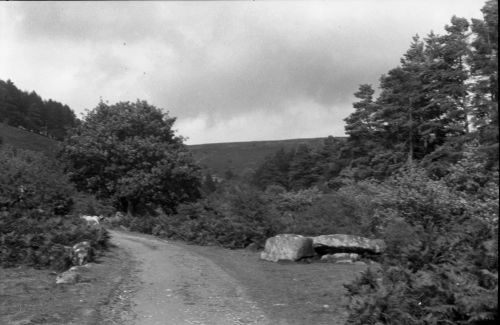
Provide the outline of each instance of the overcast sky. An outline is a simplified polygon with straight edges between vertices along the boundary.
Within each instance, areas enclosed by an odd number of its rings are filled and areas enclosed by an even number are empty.
[[[376,87],[380,76],[396,66],[415,34],[426,35],[432,30],[440,34],[453,15],[480,18],[484,0],[348,0],[344,1],[208,2],[0,2],[0,79],[10,79],[22,90],[34,90],[45,99],[51,98],[69,105],[79,116],[86,109],[95,108],[100,98],[109,102],[145,100],[178,118],[175,127],[181,135],[188,137],[187,144],[333,136],[344,136],[343,121],[352,111],[353,94],[361,83],[370,83]]]

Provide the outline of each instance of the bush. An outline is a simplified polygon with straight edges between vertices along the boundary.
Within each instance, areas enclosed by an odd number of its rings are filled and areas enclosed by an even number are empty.
[[[47,267],[59,270],[65,269],[69,265],[68,252],[66,247],[85,240],[90,241],[92,247],[96,249],[102,249],[106,247],[109,236],[105,229],[98,227],[89,227],[84,221],[77,217],[67,216],[52,216],[34,210],[28,213],[22,211],[4,212],[0,221],[0,265],[5,266],[12,266],[23,264],[39,267]]]
[[[192,203],[181,204],[178,208],[176,214],[159,213],[157,217],[152,217],[151,232],[158,235],[203,245],[219,245],[229,248],[242,248],[252,243],[263,245],[267,238],[276,234],[277,228],[273,219],[273,210],[267,198],[263,193],[242,185],[228,184],[220,188],[217,192],[202,200]]]
[[[56,162],[39,153],[7,147],[7,148],[0,150],[0,185],[0,209],[8,210],[13,207],[22,208],[27,210],[36,209],[41,209],[49,213],[57,215],[64,215],[70,211],[73,203],[73,195],[75,191],[65,176]]]
[[[270,203],[274,206],[278,216],[276,224],[280,227],[278,232],[293,233],[310,236],[325,234],[343,233],[370,237],[374,234],[371,215],[373,210],[371,199],[373,195],[374,185],[366,182],[343,187],[335,192],[323,194],[316,187],[295,192],[278,193],[269,197]]]
[[[452,168],[445,180],[431,180],[424,171],[415,167],[401,170],[399,174],[380,184],[378,193],[374,198],[374,215],[389,247],[382,259],[382,269],[378,272],[368,271],[347,287],[350,300],[349,324],[486,324],[498,320],[498,248],[498,189],[498,172],[481,176],[481,166],[469,160],[474,156],[469,156]],[[481,181],[481,186],[473,186]]]
[[[328,233],[346,233],[360,235],[371,235],[368,217],[370,206],[368,198],[371,194],[368,184],[361,185],[330,194],[323,194],[316,188],[287,192],[281,187],[273,186],[262,192],[248,186],[236,183],[230,184],[220,185],[217,192],[198,202],[180,205],[176,214],[161,214],[155,218],[137,218],[138,222],[147,226],[148,232],[182,240],[202,245],[215,244],[230,248],[242,248],[253,242],[263,247],[266,239],[279,233],[293,233],[312,236]],[[132,225],[127,224],[132,230]]]
[[[68,251],[65,245],[71,245],[84,240],[88,240],[94,248],[101,249],[107,245],[108,235],[104,228],[90,227],[82,220],[75,216],[67,215],[73,208],[75,190],[60,171],[57,163],[40,154],[32,152],[7,148],[0,151],[0,265],[7,266],[26,264],[37,267],[49,267],[55,269],[63,269],[69,265]]]
[[[93,196],[85,193],[77,192],[73,197],[74,203],[72,209],[72,213],[76,215],[96,215],[109,216],[113,215],[116,211],[110,202],[103,200],[98,200]]]

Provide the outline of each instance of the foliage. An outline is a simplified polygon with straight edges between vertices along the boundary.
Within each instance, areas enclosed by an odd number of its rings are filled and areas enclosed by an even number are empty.
[[[291,161],[289,170],[288,174],[289,178],[289,185],[291,189],[296,190],[308,188],[314,185],[319,179],[321,175],[315,163],[316,159],[314,151],[310,147],[305,144],[300,144],[297,148],[294,153]]]
[[[471,27],[474,37],[472,44],[471,54],[468,60],[471,66],[471,74],[475,81],[471,86],[473,93],[471,110],[473,122],[478,131],[480,142],[489,153],[490,159],[496,162],[498,168],[498,139],[499,135],[498,130],[498,27],[498,1],[494,0],[488,0],[482,9],[483,15],[483,19],[472,19]]]
[[[258,167],[252,180],[252,183],[263,189],[271,185],[279,185],[286,189],[289,189],[289,180],[290,162],[293,158],[293,151],[286,151],[283,147],[274,153],[274,155],[267,157],[262,164]]]
[[[460,152],[464,144],[474,139],[478,140],[483,151],[487,152],[488,168],[498,167],[498,21],[498,1],[487,1],[483,9],[484,20],[474,19],[470,22],[466,19],[454,16],[445,27],[445,33],[441,35],[430,33],[422,40],[417,34],[401,61],[401,65],[391,70],[380,78],[380,95],[373,99],[374,91],[370,85],[361,85],[355,96],[360,100],[354,103],[355,110],[346,120],[346,133],[350,136],[342,150],[343,166],[348,169],[356,180],[371,178],[384,179],[408,162],[424,160],[436,178],[447,175],[447,168],[461,158]]]
[[[477,148],[472,147],[462,160],[456,164],[446,179],[433,180],[428,177],[425,170],[411,166],[381,184],[374,200],[376,217],[389,248],[382,260],[382,269],[377,272],[370,270],[366,272],[355,282],[347,286],[350,298],[350,324],[445,324],[477,324],[498,321],[498,199],[498,172],[488,172]]]
[[[73,211],[73,203],[80,200],[75,195],[75,191],[56,162],[39,153],[14,149],[8,147],[0,150],[0,262],[1,266],[11,266],[19,264],[27,264],[39,267],[48,267],[56,269],[64,269],[69,262],[67,249],[64,245],[72,245],[84,240],[89,240],[94,248],[105,248],[108,238],[108,234],[103,228],[89,227],[81,218],[67,214]]]
[[[181,204],[175,214],[160,213],[157,217],[146,219],[142,218],[142,228],[159,235],[188,241],[199,244],[215,244],[230,248],[242,248],[254,242],[262,246],[268,237],[281,233],[294,233],[304,235],[317,235],[327,233],[347,233],[368,236],[372,235],[374,226],[370,218],[371,207],[370,202],[374,189],[367,184],[353,185],[335,193],[325,194],[315,188],[287,192],[283,187],[271,186],[264,192],[240,183],[222,183],[216,192],[195,203]],[[129,222],[124,224],[132,229],[134,225]]]
[[[116,212],[111,203],[105,200],[99,200],[93,196],[86,193],[78,192],[73,195],[73,199],[74,203],[72,209],[72,214],[79,215],[104,216],[108,217],[113,215]]]
[[[155,219],[151,219],[151,231],[164,236],[188,241],[199,244],[215,244],[230,248],[241,248],[253,243],[263,246],[266,239],[279,233],[294,233],[304,235],[317,235],[327,233],[349,233],[369,236],[372,225],[368,219],[369,203],[370,192],[365,188],[359,187],[355,196],[350,189],[340,193],[325,195],[316,188],[294,191],[285,191],[283,187],[271,186],[264,193],[245,185],[235,183],[231,184],[222,184],[215,193],[198,202],[180,205],[176,215],[161,214]]]
[[[275,221],[279,226],[279,233],[292,233],[304,235],[315,235],[320,230],[326,231],[332,219],[329,211],[324,211],[325,205],[329,203],[329,198],[324,197],[322,193],[315,187],[307,189],[287,192],[272,191],[270,187],[267,193],[267,197],[274,209],[275,213]]]
[[[0,185],[0,207],[7,210],[11,207],[21,207],[27,210],[36,209],[41,209],[49,213],[59,215],[63,215],[69,212],[73,203],[72,196],[75,192],[73,188],[61,170],[57,163],[40,153],[16,149],[11,147],[5,147],[0,152]]]
[[[105,229],[100,227],[89,227],[84,220],[74,216],[53,216],[44,211],[19,209],[11,209],[7,211],[3,211],[0,220],[0,266],[13,266],[21,264],[26,264],[38,267],[47,267],[58,270],[62,270],[68,267],[70,263],[67,245],[70,246],[85,240],[90,242],[93,249],[101,249],[106,248],[109,236]]]
[[[207,172],[203,177],[203,181],[202,182],[201,187],[203,194],[207,195],[216,191],[217,187],[217,181],[211,174]]]
[[[15,127],[20,127],[33,132],[60,140],[64,138],[68,129],[76,125],[77,121],[74,113],[68,106],[52,100],[43,100],[38,94],[33,91],[29,93],[18,89],[11,80],[5,82],[0,79],[0,121]]]
[[[330,136],[326,138],[319,144],[314,147],[304,143],[299,144],[295,149],[286,151],[284,148],[279,149],[272,155],[268,156],[256,170],[251,181],[252,184],[263,190],[270,186],[277,185],[289,190],[297,191],[315,186],[326,186],[329,179],[337,176],[342,168],[342,161],[340,157],[340,149],[343,141]]]
[[[207,198],[194,203],[181,204],[175,215],[160,214],[157,218],[158,226],[155,232],[161,235],[203,245],[214,244],[230,248],[242,248],[252,243],[263,245],[265,239],[277,233],[276,224],[269,203],[264,194],[246,187],[227,185]]]
[[[64,143],[61,155],[71,179],[79,190],[94,194],[100,199],[110,199],[119,210],[133,214],[138,212],[149,213],[158,207],[169,212],[175,211],[177,204],[198,198],[200,181],[199,168],[195,165],[191,156],[182,142],[182,138],[175,135],[172,127],[176,119],[144,101],[137,101],[136,103],[124,102],[109,106],[101,102],[95,109],[89,112],[82,123],[74,129]]]

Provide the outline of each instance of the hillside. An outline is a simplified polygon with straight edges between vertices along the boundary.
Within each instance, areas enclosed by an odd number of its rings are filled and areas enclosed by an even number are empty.
[[[42,135],[47,135],[58,140],[62,140],[65,136],[68,129],[75,126],[78,121],[74,113],[69,106],[50,99],[44,99],[34,91],[27,91],[19,89],[11,80],[4,81],[0,79],[0,122],[16,127],[20,127]]]
[[[57,149],[57,141],[41,135],[24,130],[14,127],[8,125],[0,122],[0,138],[2,138],[4,143],[18,148],[36,151],[40,151],[45,153],[50,156],[54,156]]]
[[[321,144],[324,138],[310,138],[308,139],[296,139],[265,141],[238,142],[189,145],[188,148],[192,152],[196,162],[205,169],[218,176],[222,177],[227,170],[231,170],[234,174],[239,174],[246,169],[251,168],[255,168],[268,156],[272,154],[281,148],[288,150],[295,148],[302,143],[315,147]],[[51,156],[55,154],[58,141],[14,127],[0,123],[0,136],[5,144],[24,149],[44,152]]]
[[[237,175],[248,168],[255,168],[268,156],[272,154],[281,148],[288,150],[295,148],[300,144],[304,143],[312,147],[320,145],[325,138],[310,138],[308,139],[292,139],[286,140],[264,141],[238,142],[192,145],[188,146],[195,158],[196,162],[204,168],[209,170],[216,175],[221,176],[229,169]]]

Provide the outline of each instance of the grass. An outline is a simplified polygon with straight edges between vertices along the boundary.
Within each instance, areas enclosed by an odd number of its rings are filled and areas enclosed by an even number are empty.
[[[110,305],[117,306],[121,301],[119,293],[123,295],[121,288],[123,280],[131,270],[131,266],[125,252],[118,249],[113,248],[98,259],[99,263],[95,264],[86,272],[82,276],[82,282],[74,285],[55,285],[56,273],[48,270],[39,270],[24,266],[13,268],[0,269],[0,324],[20,325],[43,324],[63,325],[68,324],[94,325],[103,324],[121,324],[129,305],[117,309],[121,314],[117,316],[115,310],[109,308]],[[119,322],[113,322],[116,318]]]
[[[259,260],[259,253],[251,252],[244,250],[230,250],[217,247],[189,245],[177,243],[188,250],[210,259],[247,288],[249,294],[259,305],[274,324],[301,325],[305,324],[314,325],[327,325],[344,324],[347,317],[345,291],[343,284],[349,283],[368,266],[353,264],[339,264],[315,262],[309,264],[303,263],[275,263]]]
[[[49,156],[54,157],[57,150],[58,141],[57,141],[44,136],[14,127],[8,125],[0,122],[0,138],[2,138],[4,144],[7,144],[17,148],[41,152],[43,152]]]

